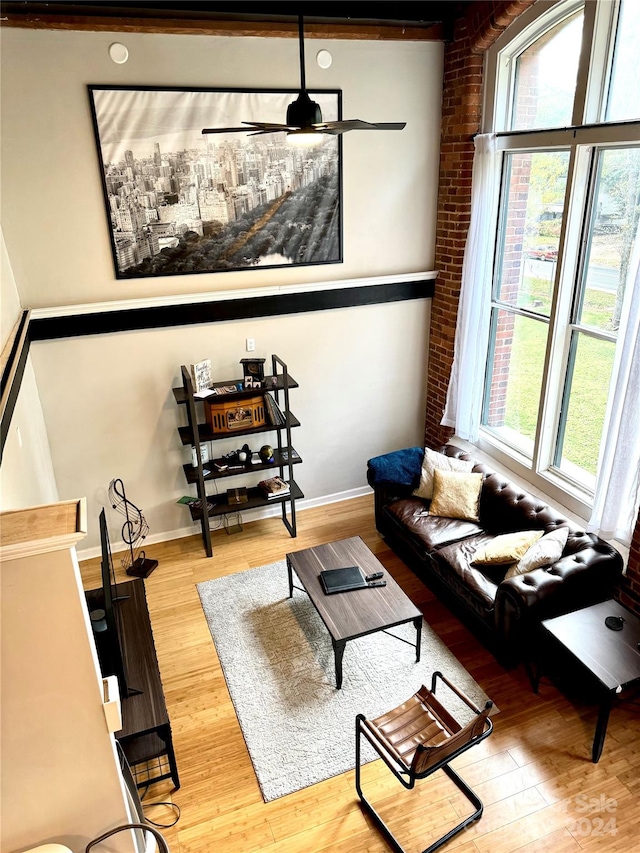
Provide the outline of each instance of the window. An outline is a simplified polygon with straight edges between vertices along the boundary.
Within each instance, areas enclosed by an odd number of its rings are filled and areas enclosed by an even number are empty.
[[[501,186],[496,236],[489,344],[482,415],[482,437],[530,469],[588,504],[593,494],[620,320],[640,216],[640,57],[640,4],[631,0],[602,0],[585,4],[565,0],[542,10],[532,9],[506,44],[504,38],[490,51],[487,79],[495,81],[493,102],[487,104],[485,130],[496,130],[502,155]]]

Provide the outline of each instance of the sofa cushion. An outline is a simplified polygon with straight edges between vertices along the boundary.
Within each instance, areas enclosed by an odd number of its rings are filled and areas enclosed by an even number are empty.
[[[472,561],[476,550],[488,543],[490,537],[483,533],[443,547],[430,554],[435,570],[443,579],[481,615],[486,616],[486,612],[493,610],[498,585],[504,577],[505,566],[473,566]]]
[[[543,535],[543,531],[522,531],[513,533],[499,535],[490,540],[484,545],[479,547],[474,556],[473,561],[474,565],[496,565],[517,563]]]
[[[384,508],[384,512],[393,519],[396,524],[407,531],[413,539],[417,540],[428,553],[439,547],[481,533],[482,529],[479,524],[473,522],[429,515],[424,501],[418,498],[411,497],[392,502]]]
[[[435,469],[433,480],[433,497],[429,510],[430,514],[439,516],[479,522],[479,502],[483,479],[483,475],[479,473],[471,473],[451,472]]]
[[[519,562],[509,568],[504,578],[508,578],[527,573],[535,569],[550,566],[560,559],[568,538],[569,527],[562,527],[543,536],[528,549]]]
[[[430,449],[425,448],[421,469],[420,480],[418,488],[412,493],[417,497],[429,500],[433,497],[434,474],[435,470],[453,471],[470,473],[473,467],[473,461],[458,459]]]

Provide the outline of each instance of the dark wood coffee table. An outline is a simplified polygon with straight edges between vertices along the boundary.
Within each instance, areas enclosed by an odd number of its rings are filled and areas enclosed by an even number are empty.
[[[601,698],[599,712],[592,749],[592,761],[597,764],[601,756],[613,699],[623,692],[640,685],[640,619],[613,599],[563,615],[543,621],[542,626],[555,643],[569,652],[572,658],[581,666],[588,676],[594,676]],[[604,623],[607,616],[619,616],[624,620],[622,630],[617,631],[609,629]],[[539,672],[533,685],[536,693],[539,680]]]
[[[289,597],[293,596],[293,574],[294,570],[331,636],[334,652],[337,690],[342,687],[342,662],[346,641],[382,630],[402,642],[407,642],[386,629],[413,621],[416,629],[416,662],[420,661],[420,650],[422,626],[422,613],[410,600],[369,549],[360,537],[354,537],[286,554],[289,583]],[[320,571],[358,565],[365,576],[381,570],[386,587],[367,588],[326,595],[319,579]]]

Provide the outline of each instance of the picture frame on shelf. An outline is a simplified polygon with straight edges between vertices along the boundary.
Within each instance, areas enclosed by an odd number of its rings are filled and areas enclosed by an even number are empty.
[[[200,451],[201,461],[203,465],[209,462],[209,451],[207,443],[200,443]],[[192,458],[192,466],[195,468],[198,464],[197,454],[195,445],[191,446]]]

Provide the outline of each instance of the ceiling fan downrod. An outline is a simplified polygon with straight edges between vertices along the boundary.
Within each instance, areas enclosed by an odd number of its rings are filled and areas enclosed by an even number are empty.
[[[288,106],[286,121],[287,125],[299,127],[303,129],[311,128],[313,124],[322,123],[323,119],[321,109],[318,103],[311,100],[306,90],[303,15],[298,15],[300,78],[301,89],[297,98]]]

